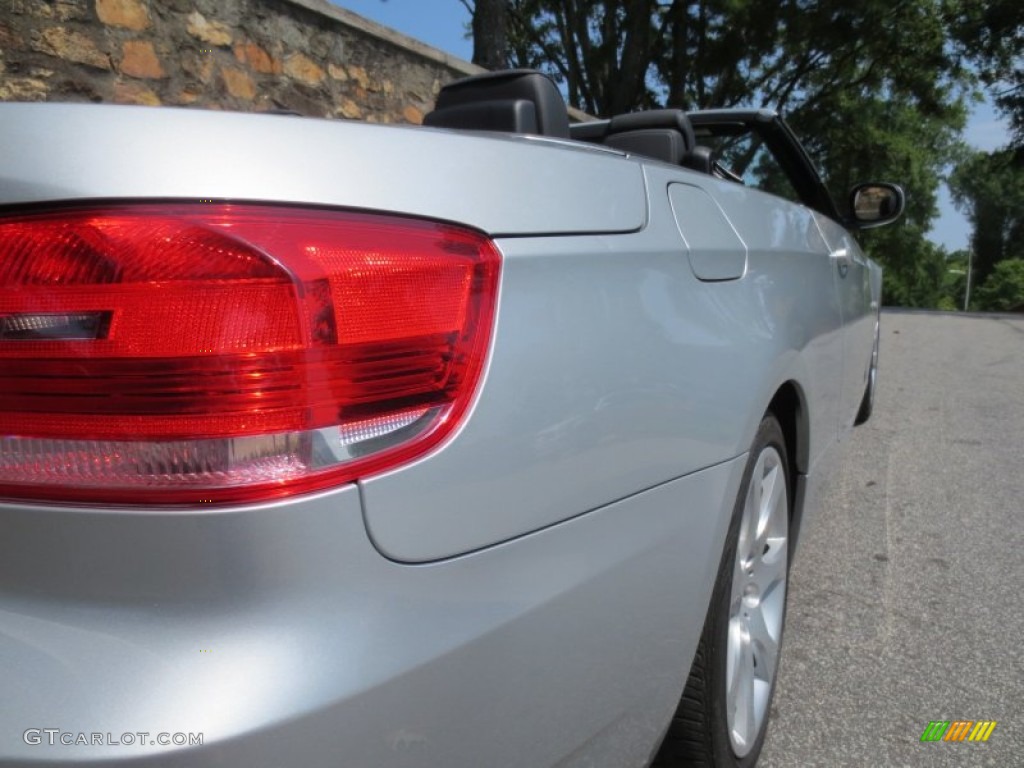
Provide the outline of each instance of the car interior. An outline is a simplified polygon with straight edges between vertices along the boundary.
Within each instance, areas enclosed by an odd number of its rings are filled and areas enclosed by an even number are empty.
[[[548,76],[534,70],[510,70],[478,75],[454,82],[442,88],[434,110],[425,116],[424,126],[533,134],[557,138],[567,138],[605,146],[742,183],[741,179],[715,162],[713,150],[697,143],[693,127],[686,113],[678,109],[659,109],[618,115],[608,120],[598,120],[571,124],[564,100],[556,85]]]

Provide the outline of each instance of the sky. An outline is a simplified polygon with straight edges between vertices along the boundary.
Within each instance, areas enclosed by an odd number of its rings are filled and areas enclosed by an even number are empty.
[[[471,17],[461,0],[332,0],[334,4],[345,8],[468,61],[472,55],[472,42],[467,36],[467,25]],[[965,132],[965,141],[976,149],[990,151],[1005,145],[1009,139],[1007,122],[986,102],[975,106]],[[931,239],[952,251],[966,248],[970,237],[970,226],[965,217],[956,210],[946,189],[943,185],[939,195],[939,214],[930,233]]]

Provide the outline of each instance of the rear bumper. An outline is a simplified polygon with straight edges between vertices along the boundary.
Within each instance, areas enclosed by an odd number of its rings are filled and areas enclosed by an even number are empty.
[[[367,536],[357,488],[349,487],[295,501],[227,511],[134,512],[0,506],[0,655],[5,703],[0,708],[0,766],[344,766],[381,768],[643,764],[675,707],[699,633],[745,456],[509,542],[452,560],[410,566],[381,557]]]

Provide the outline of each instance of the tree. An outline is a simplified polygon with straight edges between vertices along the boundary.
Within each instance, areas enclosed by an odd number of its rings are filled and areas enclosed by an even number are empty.
[[[476,0],[475,6],[466,5],[472,15],[473,63],[493,71],[507,68],[509,56],[508,27],[509,0]]]
[[[972,258],[967,250],[959,250],[947,255],[945,262],[945,273],[942,280],[940,296],[935,308],[948,311],[961,310],[966,309],[965,303],[967,288],[967,274]]]
[[[929,241],[919,227],[895,225],[871,234],[874,242],[866,247],[873,257],[884,262],[882,297],[885,306],[936,308],[945,293],[945,285],[948,268],[945,249]],[[884,240],[878,245],[884,231]]]
[[[1024,311],[1024,259],[1007,259],[996,264],[992,272],[979,287],[976,293],[977,307],[982,310],[999,311]]]
[[[658,20],[660,3],[655,0],[510,0],[510,35],[513,60],[517,66],[536,68],[550,73],[566,87],[569,104],[595,115],[608,115],[655,106],[657,101],[648,78],[660,49]]]
[[[941,181],[943,160],[957,152],[962,117],[925,117],[911,105],[879,99],[862,102],[840,129],[826,125],[811,129],[822,133],[824,139],[818,151],[819,163],[828,170],[828,182],[834,198],[841,201],[854,183],[872,178],[899,182],[906,191],[906,210],[901,220],[892,226],[863,232],[859,238],[864,249],[885,268],[883,298],[886,305],[935,307],[941,294],[945,270],[943,250],[929,241],[927,235],[937,211],[937,190]]]
[[[957,0],[863,0],[857,4],[836,0],[676,0],[509,0],[510,52],[517,65],[543,68],[565,84],[571,105],[601,116],[659,104],[689,109],[747,104],[785,110],[834,106],[836,96],[882,95],[912,101],[930,113],[940,112],[956,99],[948,86],[966,76],[961,60],[948,49],[945,8]]]
[[[1024,4],[1017,0],[986,0],[986,2],[960,2],[951,4],[950,19],[953,40],[959,44],[959,54],[975,63],[982,82],[988,87],[997,106],[1010,118],[1016,147],[1024,149]]]
[[[950,178],[949,183],[954,202],[967,216],[973,228],[971,242],[974,253],[974,275],[979,284],[1005,259],[1024,258],[1024,166],[1020,162],[1021,150],[1003,150],[990,153],[974,153],[966,157],[956,168]]]

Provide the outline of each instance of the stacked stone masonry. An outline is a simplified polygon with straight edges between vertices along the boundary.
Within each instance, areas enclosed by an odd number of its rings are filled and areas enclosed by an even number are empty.
[[[0,100],[97,102],[181,106],[248,111],[287,109],[306,115],[419,124],[444,83],[483,70],[320,0],[4,0],[0,15]]]

